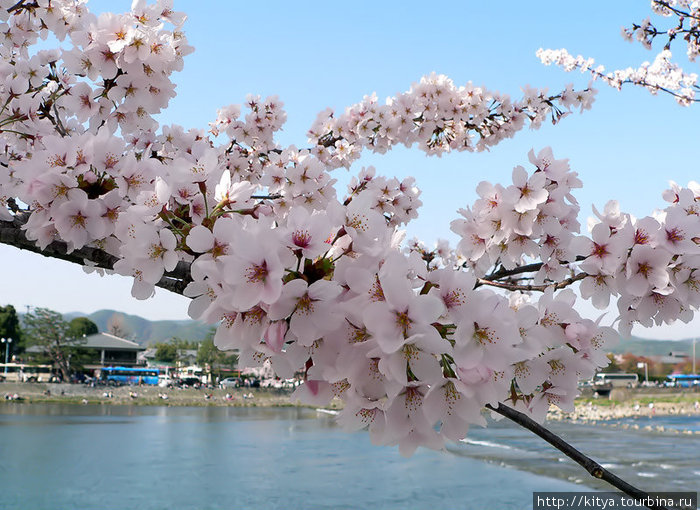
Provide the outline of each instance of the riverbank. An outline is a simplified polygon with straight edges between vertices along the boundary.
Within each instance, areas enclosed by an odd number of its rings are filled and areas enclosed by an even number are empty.
[[[548,414],[547,420],[587,423],[601,421],[615,420],[625,418],[664,416],[700,416],[700,411],[694,402],[652,402],[646,403],[634,402],[614,403],[610,405],[602,406],[589,401],[577,403],[574,413],[566,413],[553,406]]]
[[[4,402],[49,403],[79,404],[86,405],[145,405],[174,406],[222,406],[245,407],[286,407],[296,405],[290,401],[291,391],[285,390],[254,388],[213,389],[203,388],[163,388],[150,386],[92,387],[80,384],[0,383],[0,406]]]
[[[568,421],[581,423],[602,422],[627,418],[635,418],[659,416],[700,416],[700,392],[689,390],[665,389],[619,389],[613,390],[609,398],[593,398],[590,394],[577,399],[574,413],[566,413],[555,407],[551,408],[546,419],[557,421]]]
[[[149,386],[95,387],[77,384],[9,383],[0,383],[0,404],[10,401],[33,403],[61,403],[87,405],[140,405],[195,406],[268,407],[280,407],[303,406],[290,400],[291,390],[252,388],[219,389],[163,388]],[[578,399],[574,413],[565,413],[554,406],[546,419],[554,421],[569,421],[579,423],[601,422],[625,418],[659,416],[700,416],[700,393],[674,390],[654,391],[641,389],[637,390],[614,390],[610,399],[604,398],[595,399],[588,395]],[[339,402],[329,407],[340,408]]]

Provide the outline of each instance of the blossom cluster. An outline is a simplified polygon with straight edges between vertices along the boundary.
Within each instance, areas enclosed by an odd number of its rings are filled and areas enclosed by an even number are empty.
[[[686,55],[693,63],[700,54],[700,6],[697,2],[685,0],[652,0],[651,5],[653,11],[658,15],[677,18],[677,26],[661,32],[647,19],[639,25],[635,24],[632,28],[624,30],[628,38],[635,38],[640,41],[648,48],[656,36],[667,35],[667,43],[668,47],[674,39],[680,36],[687,42]]]
[[[382,154],[399,143],[409,147],[415,144],[427,154],[438,155],[451,151],[483,151],[512,136],[529,122],[531,128],[538,128],[547,117],[557,124],[574,106],[583,110],[591,108],[596,93],[594,89],[575,91],[571,86],[559,94],[548,96],[546,89],[525,88],[522,100],[513,101],[508,95],[475,86],[471,82],[458,88],[447,76],[433,74],[424,77],[407,92],[388,98],[384,104],[379,103],[376,95],[366,96],[363,101],[347,108],[343,114],[336,116],[330,108],[320,113],[308,133],[318,158],[332,168],[348,166],[360,156],[363,147]]]
[[[652,216],[637,219],[621,212],[615,202],[608,203],[603,214],[598,214],[599,222],[592,227],[591,238],[584,240],[579,250],[586,258],[580,267],[588,276],[581,282],[581,293],[584,298],[591,297],[593,304],[601,308],[607,306],[610,295],[618,296],[619,332],[628,336],[634,323],[649,327],[678,320],[689,322],[700,304],[700,185],[692,181],[686,189],[675,184],[663,194],[670,206]]]
[[[479,183],[478,200],[450,225],[461,240],[454,251],[442,240],[434,251],[414,240],[404,246],[401,228],[417,216],[422,201],[414,180],[380,177],[372,166],[362,169],[339,198],[330,171],[353,162],[364,147],[381,153],[400,143],[438,155],[448,150],[482,150],[513,134],[529,121],[535,127],[549,116],[558,121],[571,107],[589,108],[594,92],[568,89],[553,96],[527,87],[522,101],[469,85],[458,88],[444,76],[431,75],[381,106],[372,96],[337,117],[324,111],[310,130],[310,148],[280,147],[274,139],[287,117],[279,98],[248,97],[243,108],[233,105],[221,109],[208,131],[157,125],[152,116],[166,105],[174,90],[169,78],[189,49],[180,28],[184,16],[173,12],[167,0],[150,5],[136,0],[129,14],[93,16],[79,0],[11,4],[0,0],[7,27],[1,52],[0,135],[6,148],[0,159],[0,221],[22,221],[26,237],[43,249],[58,239],[71,251],[91,247],[117,258],[113,271],[133,278],[133,296],[148,299],[164,278],[176,278],[177,267],[187,267],[184,294],[191,298],[189,316],[217,325],[215,343],[221,350],[238,350],[242,366],[256,366],[269,361],[281,378],[302,373],[305,381],[293,397],[318,405],[342,398],[341,422],[349,428],[368,427],[374,443],[396,445],[407,455],[420,446],[440,448],[446,440],[462,440],[471,424],[484,424],[482,408],[505,402],[542,420],[551,404],[571,411],[578,383],[608,363],[605,349],[617,339],[615,330],[578,315],[571,286],[579,281],[582,296],[602,308],[615,295],[620,307],[619,329],[627,332],[632,325],[688,320],[700,304],[700,185],[675,186],[664,195],[671,205],[654,217],[637,220],[608,205],[589,235],[581,235],[574,192],[582,183],[565,160],[556,160],[550,148],[528,154],[532,168],[515,167],[510,184]],[[73,41],[73,48],[31,54],[29,48],[45,30]]]
[[[575,173],[570,171],[566,160],[556,160],[548,148],[536,155],[532,151],[528,157],[537,169],[530,177],[521,166],[513,170],[513,185],[506,187],[483,182],[476,188],[480,198],[472,207],[460,211],[464,219],[452,221],[452,230],[461,237],[456,254],[464,259],[463,265],[473,269],[479,283],[520,291],[543,290],[555,283],[556,287],[580,280],[580,295],[601,310],[609,307],[611,295],[616,297],[620,314],[617,330],[628,336],[634,323],[649,327],[681,320],[688,323],[700,303],[700,184],[692,181],[686,189],[674,184],[663,194],[670,206],[652,216],[638,219],[621,212],[616,202],[609,202],[602,213],[595,210],[597,219],[591,223],[590,236],[578,235],[579,225],[576,218],[580,209],[570,192],[581,185]],[[515,273],[534,259],[540,262],[530,267],[532,275],[503,285],[498,277],[509,272]],[[500,270],[488,272],[491,268],[500,266]]]
[[[666,17],[671,17],[677,20],[676,26],[662,31],[654,25],[649,18],[635,24],[630,28],[622,28],[622,36],[629,41],[638,41],[647,49],[651,49],[655,39],[660,36],[666,36],[666,43],[651,63],[646,61],[637,68],[628,68],[606,72],[604,66],[595,66],[595,60],[581,56],[573,57],[566,49],[552,50],[541,49],[536,53],[544,65],[556,65],[568,72],[578,69],[583,73],[589,72],[594,81],[599,79],[610,86],[619,89],[627,83],[644,87],[653,94],[664,92],[672,95],[682,106],[687,106],[696,101],[696,94],[700,88],[697,83],[698,73],[686,73],[679,65],[672,61],[671,46],[677,38],[682,37],[686,42],[686,52],[688,59],[693,63],[700,53],[700,7],[697,2],[685,0],[651,0],[651,7],[656,14]]]
[[[509,271],[523,264],[528,260],[542,260],[542,266],[534,276],[534,282],[538,284],[562,279],[568,272],[562,261],[575,261],[576,255],[571,248],[574,235],[579,229],[578,217],[579,207],[571,193],[582,185],[576,173],[570,171],[566,160],[555,160],[550,149],[545,149],[537,155],[532,150],[528,156],[536,171],[531,175],[520,165],[513,170],[513,183],[507,187],[483,181],[476,187],[479,198],[473,207],[459,210],[464,219],[452,221],[451,228],[461,239],[457,249],[459,254],[465,257],[478,276],[483,277],[491,267],[500,266]]]
[[[697,73],[685,73],[682,68],[671,60],[672,55],[670,50],[662,50],[651,63],[645,62],[638,68],[629,67],[625,69],[606,72],[604,66],[595,66],[595,61],[591,58],[585,58],[580,55],[573,57],[566,49],[552,50],[539,49],[537,55],[544,65],[558,65],[566,71],[571,71],[578,69],[583,73],[588,72],[594,80],[599,79],[610,86],[619,90],[626,83],[634,84],[647,88],[651,93],[656,94],[660,91],[668,92],[674,95],[679,104],[686,106],[695,101],[698,77]]]

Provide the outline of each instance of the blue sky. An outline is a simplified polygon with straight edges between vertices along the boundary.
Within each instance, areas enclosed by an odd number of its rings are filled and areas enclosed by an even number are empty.
[[[160,121],[205,129],[220,106],[243,102],[247,93],[280,96],[289,117],[279,142],[306,146],[305,133],[319,111],[329,106],[339,112],[373,91],[382,99],[408,89],[412,82],[433,71],[450,76],[459,85],[469,81],[519,97],[521,87],[527,84],[557,92],[570,82],[584,88],[588,77],[541,65],[535,55],[537,48],[567,48],[571,53],[594,57],[609,69],[638,65],[655,55],[622,40],[619,29],[649,15],[648,2],[620,0],[608,6],[556,1],[524,2],[413,2],[349,3],[267,2],[253,7],[252,2],[187,2],[175,0],[175,9],[188,12],[185,31],[196,52],[186,58],[184,71],[175,75],[178,95]],[[361,167],[372,163],[383,175],[414,175],[423,192],[421,216],[408,231],[431,244],[439,237],[453,239],[448,226],[457,209],[474,201],[476,184],[483,179],[508,184],[513,166],[527,163],[527,151],[552,146],[555,156],[568,159],[585,184],[577,195],[582,209],[581,223],[591,214],[591,204],[602,207],[608,199],[619,199],[623,210],[641,217],[664,205],[660,195],[671,179],[681,184],[698,179],[696,135],[691,123],[698,117],[698,107],[681,108],[668,96],[653,97],[645,91],[629,89],[618,92],[601,85],[593,110],[571,116],[557,126],[545,125],[538,131],[526,130],[484,154],[460,153],[429,159],[417,150],[397,149],[386,155],[367,155],[348,172],[337,169],[335,177],[344,182]],[[49,307],[62,312],[112,308],[154,319],[186,319],[187,299],[161,291],[144,303],[130,297],[130,283],[124,278],[85,275],[80,268],[0,245],[0,253],[5,269],[0,304],[10,303],[22,310],[28,305]],[[642,337],[687,338],[697,332],[700,320],[692,326],[634,332]],[[89,2],[94,11],[108,9],[127,10],[131,2]]]

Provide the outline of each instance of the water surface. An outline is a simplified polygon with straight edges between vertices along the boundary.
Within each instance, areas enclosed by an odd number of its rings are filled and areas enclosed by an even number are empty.
[[[530,509],[533,491],[582,490],[580,485],[502,466],[499,459],[479,460],[449,453],[420,450],[411,458],[403,459],[395,448],[372,446],[366,433],[347,434],[335,426],[332,419],[307,409],[285,408],[275,409],[210,407],[199,408],[2,404],[0,414],[0,509],[57,510],[119,508],[144,510],[167,509],[434,509]]]

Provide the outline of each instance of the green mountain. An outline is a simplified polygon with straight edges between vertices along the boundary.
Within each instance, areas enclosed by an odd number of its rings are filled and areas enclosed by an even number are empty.
[[[100,331],[109,332],[116,326],[123,332],[119,335],[143,345],[167,341],[174,337],[186,340],[200,341],[204,339],[212,327],[200,321],[186,320],[171,320],[151,321],[135,315],[129,315],[113,310],[101,310],[91,314],[73,313],[65,314],[64,319],[69,320],[75,317],[85,316],[97,324]],[[659,340],[645,339],[633,336],[622,340],[610,350],[614,353],[632,353],[639,356],[659,356],[674,352],[692,353],[692,340]],[[697,348],[700,355],[700,344]]]
[[[657,340],[645,339],[633,336],[627,339],[623,339],[610,351],[617,354],[630,353],[640,356],[658,356],[665,355],[671,352],[680,352],[692,354],[692,340]],[[700,345],[696,345],[697,352],[700,353]]]
[[[101,310],[88,315],[76,312],[64,314],[64,319],[69,320],[75,317],[87,317],[95,323],[101,332],[113,332],[118,329],[118,336],[132,340],[142,345],[147,345],[167,341],[175,337],[185,340],[200,341],[204,339],[212,327],[202,321],[184,320],[169,320],[151,321],[135,315],[131,315],[113,310]]]

